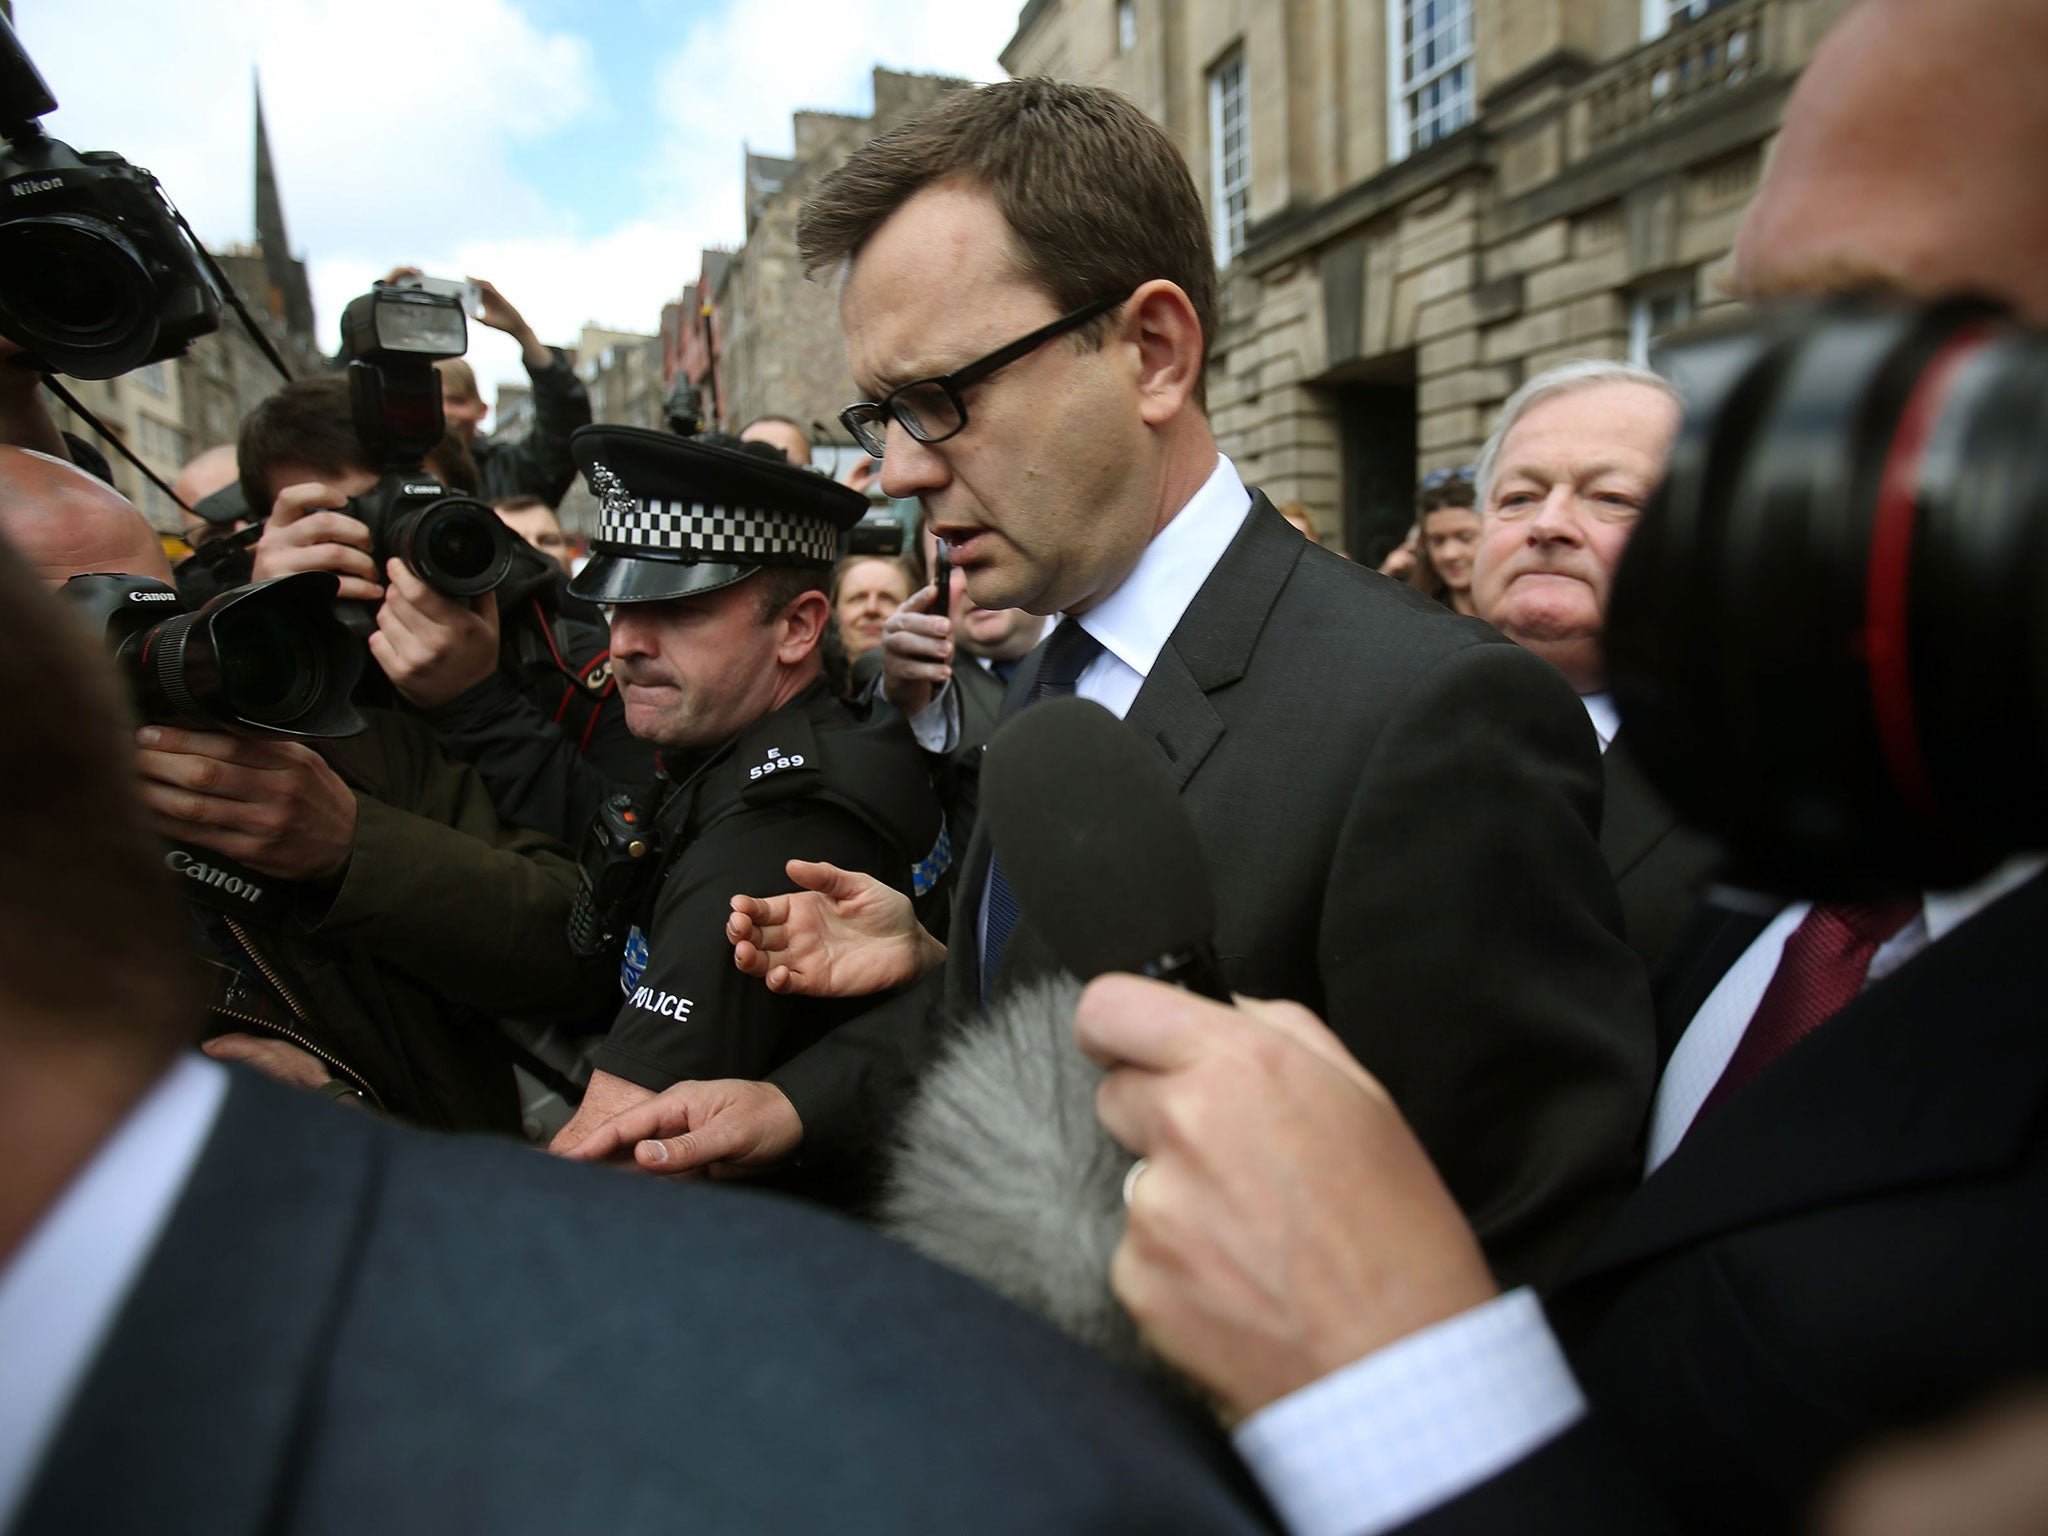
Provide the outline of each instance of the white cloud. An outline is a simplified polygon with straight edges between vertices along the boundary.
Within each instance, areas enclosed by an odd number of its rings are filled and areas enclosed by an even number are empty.
[[[996,56],[1014,29],[1015,12],[1008,5],[940,0],[741,0],[698,21],[657,72],[665,132],[647,177],[654,196],[671,200],[706,221],[713,234],[702,243],[737,243],[744,234],[743,145],[758,153],[785,156],[793,150],[792,114],[803,109],[862,114],[872,111],[871,72],[878,65],[909,72],[949,74],[982,81],[1001,76]]]
[[[579,37],[535,29],[507,0],[289,0],[254,6],[242,0],[184,0],[174,8],[144,0],[101,0],[22,16],[23,38],[62,104],[48,127],[78,148],[113,148],[157,172],[205,240],[216,243],[247,239],[252,231],[251,69],[260,69],[267,125],[294,246],[328,257],[447,247],[451,230],[478,236],[544,225],[550,206],[515,173],[517,141],[548,131],[588,110],[597,94],[588,46]]]

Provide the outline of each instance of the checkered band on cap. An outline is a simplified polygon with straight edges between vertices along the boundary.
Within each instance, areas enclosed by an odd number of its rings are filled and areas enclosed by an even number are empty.
[[[795,516],[764,509],[636,499],[608,467],[594,462],[588,474],[601,499],[596,543],[627,546],[653,552],[736,558],[742,560],[804,560],[829,565],[836,559],[840,532],[828,518]]]

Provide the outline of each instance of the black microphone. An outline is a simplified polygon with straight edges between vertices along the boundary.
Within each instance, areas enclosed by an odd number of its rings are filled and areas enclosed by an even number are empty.
[[[1218,1001],[1230,1002],[1212,943],[1216,920],[1213,891],[1195,831],[1158,749],[1092,701],[1066,697],[1045,700],[1016,714],[997,731],[983,758],[982,807],[997,855],[1018,904],[1066,968],[1084,982],[1106,972],[1131,972],[1160,979]]]

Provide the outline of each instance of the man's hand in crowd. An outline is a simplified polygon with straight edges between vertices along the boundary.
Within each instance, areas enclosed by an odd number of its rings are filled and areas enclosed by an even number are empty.
[[[764,1171],[794,1155],[803,1140],[803,1126],[796,1110],[780,1089],[766,1083],[741,1080],[683,1081],[627,1109],[571,1141],[578,1122],[572,1120],[550,1149],[576,1160],[605,1161],[631,1157],[640,1169],[669,1177],[740,1177]]]
[[[240,1033],[229,1033],[203,1041],[201,1048],[208,1057],[225,1062],[241,1062],[287,1086],[315,1091],[325,1086],[332,1078],[327,1065],[308,1052],[283,1040]]]
[[[523,361],[530,370],[546,368],[553,363],[553,354],[539,339],[515,307],[487,280],[471,276],[467,280],[476,284],[480,295],[480,323],[511,335],[521,345]]]
[[[395,558],[387,562],[388,585],[377,618],[377,630],[368,638],[370,652],[399,693],[414,705],[427,709],[447,702],[488,679],[498,666],[500,626],[495,593],[487,592],[470,602],[440,594]]]
[[[654,1091],[605,1071],[593,1071],[576,1114],[562,1128],[550,1144],[549,1150],[558,1154],[576,1156],[579,1148],[593,1133],[615,1118],[653,1098]]]
[[[920,713],[951,678],[953,649],[951,620],[944,614],[932,612],[939,599],[935,585],[928,584],[905,601],[882,625],[882,685],[884,696],[907,717]]]
[[[1210,1392],[1226,1415],[1238,1419],[1394,1341],[1498,1294],[1476,1240],[1425,1153],[1385,1092],[1312,1014],[1290,1003],[1240,1001],[1233,1009],[1153,981],[1112,975],[1087,987],[1074,1024],[1082,1051],[1109,1069],[1097,1097],[1098,1114],[1112,1138],[1149,1161],[1129,1189],[1128,1221],[1110,1270],[1112,1287],[1154,1348]]]
[[[277,497],[253,556],[253,580],[260,581],[304,571],[334,571],[340,579],[337,597],[377,603],[385,596],[373,554],[373,541],[367,524],[342,510],[348,499],[331,487],[315,482],[286,488]]]
[[[726,931],[738,970],[762,979],[773,992],[836,998],[867,996],[908,984],[944,962],[945,947],[918,924],[910,899],[876,878],[829,864],[791,859],[785,871],[803,890],[766,898],[734,895]]]
[[[314,750],[298,743],[148,726],[137,733],[144,800],[163,836],[220,853],[278,879],[313,881],[340,877],[351,859],[357,822],[357,803],[352,791]]]

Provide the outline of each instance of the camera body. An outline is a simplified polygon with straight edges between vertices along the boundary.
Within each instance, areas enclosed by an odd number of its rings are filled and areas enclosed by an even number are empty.
[[[143,717],[164,723],[293,739],[350,737],[367,725],[349,702],[363,667],[363,649],[331,613],[338,579],[329,572],[303,572],[239,588],[190,611],[175,588],[147,577],[94,573],[71,578],[58,590],[88,624],[104,636]]]
[[[79,153],[43,133],[35,120],[57,105],[17,42],[11,27],[0,24],[0,130],[10,142],[0,161],[0,332],[23,347],[40,367],[85,379],[109,379],[151,362],[181,355],[193,340],[218,328],[222,297],[154,177],[113,152]]]
[[[513,552],[505,544],[504,526],[493,508],[473,498],[448,490],[424,470],[388,470],[370,492],[348,500],[347,511],[370,528],[378,567],[395,557],[435,590],[449,596],[467,598],[498,588],[511,572]]]
[[[460,356],[466,349],[467,328],[459,298],[431,290],[380,283],[348,304],[342,318],[342,354],[347,360],[352,426],[371,464],[382,476],[375,489],[348,502],[348,511],[371,528],[377,563],[396,557],[432,588],[450,597],[469,598],[497,589],[511,574],[520,542],[486,503],[446,489],[422,468],[425,454],[442,441],[446,429],[436,360]]]

